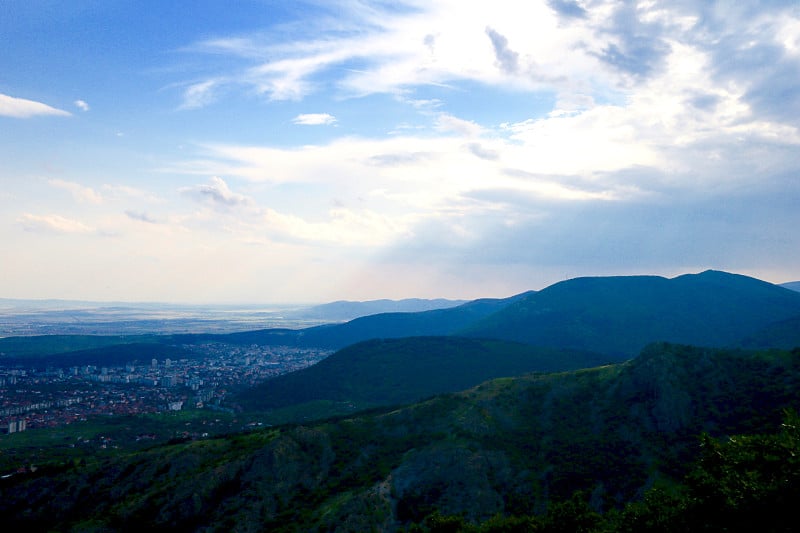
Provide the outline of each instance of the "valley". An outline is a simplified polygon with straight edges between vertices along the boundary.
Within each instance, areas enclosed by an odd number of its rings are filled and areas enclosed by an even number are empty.
[[[288,531],[330,530],[435,531],[447,524],[465,532],[515,525],[515,531],[551,530],[566,520],[590,520],[588,531],[624,530],[656,513],[669,514],[669,532],[721,523],[692,493],[711,464],[705,452],[710,445],[735,455],[734,441],[790,449],[797,444],[789,427],[800,408],[800,355],[795,324],[800,316],[800,292],[739,275],[710,271],[671,279],[655,277],[580,278],[504,299],[478,300],[435,310],[380,313],[306,328],[103,336],[85,335],[10,337],[0,340],[0,388],[7,420],[25,420],[26,430],[0,436],[0,510],[21,528],[127,531],[127,523],[182,531],[255,530]],[[788,459],[780,483],[743,496],[760,510],[776,489],[790,499],[800,495],[798,464]],[[747,463],[748,475],[759,475],[764,462]],[[705,492],[724,488],[705,481]],[[773,513],[777,525],[787,518]],[[737,461],[725,468],[745,468]]]

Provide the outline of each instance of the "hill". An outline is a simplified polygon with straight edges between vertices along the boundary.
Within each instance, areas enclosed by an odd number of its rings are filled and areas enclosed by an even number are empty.
[[[196,333],[158,335],[53,335],[0,338],[0,363],[7,364],[70,366],[74,364],[112,364],[128,357],[136,350],[161,354],[153,357],[167,357],[186,356],[180,346],[209,343],[275,345],[337,349],[368,339],[450,335],[470,324],[501,309],[523,295],[504,299],[479,299],[455,307],[412,313],[384,313],[363,317],[341,324],[332,324],[301,329],[276,328],[221,334]],[[95,356],[109,356],[108,362],[103,362]],[[137,345],[134,350],[127,345]]]
[[[483,318],[492,314],[530,293],[524,293],[519,295],[503,299],[479,299],[456,307],[413,313],[384,313],[363,317],[341,324],[317,326],[300,330],[280,329],[271,329],[229,334],[211,337],[228,343],[251,344],[278,344],[337,349],[366,340],[380,338],[396,338],[420,336],[438,336],[451,335]]]
[[[175,345],[215,342],[230,344],[281,345],[338,349],[366,340],[427,336],[459,336],[505,340],[533,345],[604,353],[612,359],[632,357],[648,343],[663,341],[709,346],[792,347],[795,336],[779,324],[800,315],[800,293],[749,277],[714,271],[669,278],[652,276],[577,278],[552,285],[538,292],[531,291],[503,299],[480,299],[450,308],[410,313],[382,313],[358,318],[345,323],[324,325],[301,329],[274,328],[225,334],[183,334],[161,335],[14,337],[0,339],[0,357],[51,354],[121,344],[157,343]]]
[[[796,347],[800,347],[800,315],[788,319],[772,323],[745,338],[741,343],[743,347],[752,349],[775,348],[790,349]]]
[[[800,407],[800,352],[749,352],[656,344],[629,362],[586,370],[489,381],[465,392],[440,396],[415,405],[305,426],[287,426],[259,432],[166,446],[85,465],[43,465],[34,473],[14,476],[0,481],[0,509],[6,526],[15,530],[69,530],[278,531],[397,531],[450,514],[472,523],[504,516],[559,513],[562,530],[583,504],[594,514],[638,500],[649,486],[682,479],[706,446],[714,468],[721,469],[714,442],[697,438],[704,431],[715,437],[737,434],[772,433],[780,424],[783,409]],[[791,489],[783,495],[797,495],[797,460],[780,480]],[[697,480],[695,485],[709,487],[722,473]],[[744,479],[753,487],[763,479],[749,473]],[[770,457],[750,453],[748,461],[767,461]],[[653,497],[665,504],[672,500],[662,492]]]
[[[512,342],[451,337],[411,337],[399,339],[385,339],[366,341],[345,348],[310,367],[271,379],[243,393],[234,401],[251,410],[273,409],[316,401],[345,402],[352,406],[365,407],[410,403],[437,394],[463,390],[492,378],[516,376],[531,372],[547,372],[571,370],[595,366],[607,361],[606,357],[591,353],[539,348]]]
[[[337,349],[368,339],[450,335],[505,340],[540,346],[598,352],[617,358],[633,357],[648,343],[662,341],[708,346],[738,346],[764,328],[800,315],[800,293],[750,277],[716,271],[707,271],[699,274],[689,274],[670,279],[654,276],[594,277],[573,279],[552,285],[538,292],[532,291],[506,299],[473,301],[456,307],[418,313],[387,313],[364,317],[342,324],[318,326],[301,330],[265,330],[225,335],[226,342],[312,346]],[[790,340],[776,338],[777,346],[786,346]]]
[[[780,284],[780,286],[788,289],[796,291],[800,291],[800,281],[792,281],[794,282],[789,282]]]
[[[15,357],[3,357],[0,361],[6,365],[20,365],[26,367],[45,368],[49,366],[65,368],[69,367],[90,365],[99,366],[122,366],[129,363],[147,364],[154,358],[162,360],[168,358],[176,360],[184,358],[193,359],[201,356],[197,353],[180,346],[161,343],[129,343],[127,344],[118,344],[82,350],[37,356]]]
[[[734,346],[769,325],[800,315],[800,294],[772,284],[744,276],[714,271],[707,271],[699,274],[685,275],[670,279],[653,276],[579,278],[565,281],[519,299],[500,311],[460,331],[465,336],[504,339],[536,345],[594,351],[621,356],[633,356],[648,343],[662,341],[709,346]]]
[[[40,335],[36,336],[12,337],[0,338],[0,360],[5,362],[7,358],[19,359],[30,358],[46,358],[58,354],[128,344],[156,343],[159,339],[157,335],[108,336],[86,335]]]
[[[428,299],[409,298],[411,299],[393,300],[385,299],[366,301],[338,301],[287,312],[283,316],[302,319],[316,319],[338,321],[346,321],[365,316],[384,313],[409,313],[451,308],[469,302],[462,300]]]

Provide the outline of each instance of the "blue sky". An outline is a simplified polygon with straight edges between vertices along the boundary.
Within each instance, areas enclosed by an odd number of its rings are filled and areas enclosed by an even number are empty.
[[[675,275],[714,267],[778,282],[800,279],[800,7],[797,2],[517,1],[223,1],[5,0],[0,19],[0,237],[4,250],[0,279],[1,297],[184,302],[313,302],[346,299],[506,296],[575,276],[644,274]]]

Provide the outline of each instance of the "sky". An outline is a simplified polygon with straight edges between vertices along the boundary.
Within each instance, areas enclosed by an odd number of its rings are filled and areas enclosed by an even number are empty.
[[[320,1],[0,0],[0,297],[201,303],[322,302],[340,299],[504,297],[578,276],[651,274],[670,276],[716,268],[778,283],[800,279],[800,5],[793,1],[684,1],[530,0]]]

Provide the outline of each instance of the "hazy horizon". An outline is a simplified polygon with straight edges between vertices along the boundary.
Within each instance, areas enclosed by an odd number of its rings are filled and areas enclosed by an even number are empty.
[[[800,279],[800,6],[794,1],[725,3],[576,1],[572,0],[474,2],[260,0],[182,4],[152,1],[129,2],[9,0],[0,21],[0,238],[4,245],[0,292],[2,298],[217,305],[420,298],[470,299],[508,296],[580,276],[651,274],[669,277],[716,268],[779,284]]]
[[[365,303],[383,301],[423,300],[471,301],[482,298],[506,298],[514,296],[530,291],[540,291],[554,284],[576,278],[569,278],[562,280],[556,280],[551,284],[535,288],[531,288],[509,294],[489,294],[473,298],[454,298],[422,297],[411,296],[396,298],[371,298],[363,300],[344,299],[320,301],[253,301],[174,301],[96,300],[47,298],[8,298],[0,295],[0,305],[4,302],[22,302],[45,306],[45,305],[72,304],[89,307],[100,306],[129,306],[136,309],[136,306],[179,309],[184,307],[188,309],[205,309],[233,310],[239,307],[249,311],[276,312],[343,302],[358,303]],[[779,282],[761,279],[775,285],[792,285],[800,283],[800,280],[790,280]],[[668,279],[674,277],[697,274],[702,271],[696,272],[687,272],[673,276],[661,276]],[[629,276],[658,276],[653,274],[629,274]],[[576,277],[602,277],[589,275]],[[745,275],[740,273],[730,272],[732,274]]]

